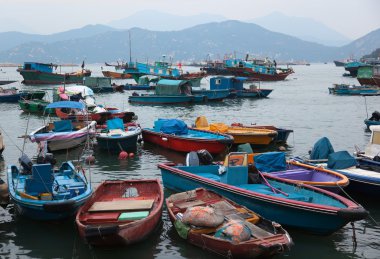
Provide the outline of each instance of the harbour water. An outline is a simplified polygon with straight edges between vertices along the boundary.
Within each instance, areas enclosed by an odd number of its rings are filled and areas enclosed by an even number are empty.
[[[329,95],[328,88],[334,83],[358,84],[356,79],[342,77],[343,69],[330,64],[311,64],[311,66],[294,66],[295,72],[286,81],[261,83],[261,87],[275,89],[267,99],[246,100],[232,99],[217,103],[181,106],[149,106],[128,104],[128,97],[132,92],[103,94],[96,95],[97,103],[132,111],[137,114],[142,127],[151,127],[156,118],[179,118],[191,125],[197,116],[205,115],[209,121],[216,122],[273,125],[293,129],[295,133],[289,137],[287,156],[305,156],[317,139],[327,135],[336,150],[347,150],[351,153],[355,151],[354,145],[363,150],[369,139],[370,133],[365,131],[366,103],[369,114],[379,108],[379,97],[339,96]],[[62,222],[44,222],[32,221],[18,216],[11,205],[5,210],[0,207],[0,258],[196,258],[217,258],[215,255],[193,246],[180,239],[171,224],[164,209],[162,222],[155,233],[146,241],[129,247],[100,248],[88,246],[79,238],[73,218]],[[291,251],[277,257],[300,258],[380,258],[380,227],[370,219],[355,223],[357,245],[353,244],[353,231],[350,224],[330,236],[315,236],[296,230],[287,228],[295,244]],[[168,161],[183,163],[186,157],[182,154],[144,143],[138,147],[135,158],[119,161],[115,155],[95,150],[96,163],[86,173],[90,176],[94,187],[102,181],[108,179],[161,178],[157,163]],[[17,163],[24,140],[18,137],[42,125],[44,117],[33,115],[29,116],[20,110],[18,104],[10,104],[0,103],[0,124],[6,146],[0,165],[0,177],[5,180],[5,170],[7,165]],[[380,209],[377,197],[352,197],[369,210],[373,219],[380,223]],[[66,153],[60,153],[55,157],[60,161],[67,159],[77,159],[81,151],[77,149]],[[13,68],[2,68],[2,77],[23,80]],[[26,142],[25,152],[32,157],[35,153],[37,148],[34,143]],[[53,88],[48,86],[31,87],[15,83],[9,86],[26,89],[42,89]],[[100,64],[87,67],[92,70],[94,76],[101,76]],[[202,81],[202,86],[206,86],[208,82],[207,78]],[[165,189],[165,195],[170,195],[169,191]]]

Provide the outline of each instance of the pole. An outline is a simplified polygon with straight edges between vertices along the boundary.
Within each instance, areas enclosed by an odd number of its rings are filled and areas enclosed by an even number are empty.
[[[129,58],[130,63],[132,63],[131,52],[131,37],[130,30],[128,31],[129,33],[129,52],[130,60]]]

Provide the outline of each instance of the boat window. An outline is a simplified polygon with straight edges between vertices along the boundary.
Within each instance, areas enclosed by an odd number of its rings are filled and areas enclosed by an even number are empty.
[[[215,84],[220,85],[221,83],[221,79],[216,79],[215,82]]]
[[[127,187],[123,196],[126,198],[133,197],[138,197],[139,195],[138,190],[134,187],[128,187],[128,189]]]
[[[373,135],[372,144],[379,144],[380,146],[380,132],[373,132]]]

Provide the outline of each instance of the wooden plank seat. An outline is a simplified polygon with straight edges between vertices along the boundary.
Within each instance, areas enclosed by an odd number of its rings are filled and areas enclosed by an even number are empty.
[[[189,201],[177,203],[174,205],[180,209],[185,209],[191,207],[205,205],[205,202],[201,200],[191,200],[193,201]]]
[[[150,199],[148,200],[118,200],[110,201],[96,202],[92,205],[88,211],[91,212],[112,211],[120,211],[141,210],[149,210],[153,207],[154,199]]]

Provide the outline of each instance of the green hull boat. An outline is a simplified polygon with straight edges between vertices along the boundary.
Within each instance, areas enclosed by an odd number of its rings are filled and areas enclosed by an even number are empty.
[[[25,112],[32,113],[36,113],[43,114],[45,111],[45,114],[55,114],[55,109],[45,109],[48,104],[50,104],[50,102],[38,99],[34,99],[32,100],[19,100],[19,105],[21,109]]]

